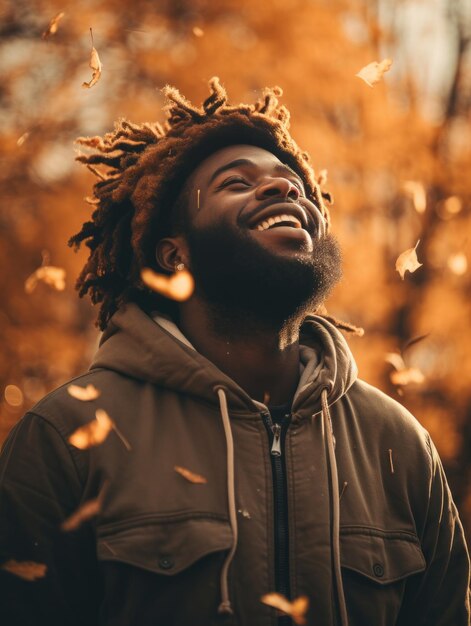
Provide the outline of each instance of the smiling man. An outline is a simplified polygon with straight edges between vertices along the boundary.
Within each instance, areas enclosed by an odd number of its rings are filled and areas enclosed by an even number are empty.
[[[340,254],[330,229],[327,195],[321,191],[307,157],[288,134],[288,111],[277,103],[280,90],[268,90],[257,104],[230,106],[218,79],[211,80],[211,94],[201,109],[194,107],[173,88],[165,89],[169,100],[167,125],[120,122],[109,135],[79,140],[96,151],[78,159],[90,166],[107,166],[93,190],[95,211],[70,243],[86,242],[91,252],[78,281],[79,293],[100,304],[98,324],[105,331],[90,370],[72,382],[83,391],[64,385],[33,407],[12,431],[0,456],[0,607],[8,625],[89,626],[211,626],[272,626],[303,622],[311,626],[464,626],[469,624],[469,560],[461,525],[435,448],[425,430],[402,406],[357,378],[357,370],[346,341],[333,323],[316,312],[340,277]],[[188,300],[177,303],[147,289],[140,276],[147,267],[170,276],[187,269],[193,276],[196,290]],[[272,591],[294,602],[277,612]]]

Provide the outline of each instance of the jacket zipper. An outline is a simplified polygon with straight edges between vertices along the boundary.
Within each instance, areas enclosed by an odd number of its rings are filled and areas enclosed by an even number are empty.
[[[286,479],[285,465],[283,454],[284,440],[291,415],[287,416],[282,425],[273,423],[269,411],[261,414],[269,437],[273,484],[274,506],[275,565],[276,591],[290,599],[289,564],[289,548]]]

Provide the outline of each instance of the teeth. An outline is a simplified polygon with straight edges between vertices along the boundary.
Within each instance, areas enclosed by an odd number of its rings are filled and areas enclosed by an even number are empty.
[[[291,215],[283,214],[284,215],[279,215],[272,217],[270,217],[262,222],[256,226],[257,230],[262,231],[268,229],[276,223],[285,222],[290,222],[294,224],[297,228],[301,228],[301,224],[297,218]]]

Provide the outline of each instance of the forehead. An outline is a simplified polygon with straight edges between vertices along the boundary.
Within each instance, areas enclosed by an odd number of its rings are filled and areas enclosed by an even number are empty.
[[[277,166],[282,165],[282,162],[272,153],[262,148],[255,146],[243,144],[238,144],[225,147],[215,152],[200,163],[194,171],[191,177],[192,181],[201,183],[208,182],[212,175],[221,167],[234,161],[241,159],[247,159],[254,163],[257,168],[264,171],[271,172],[275,170]]]

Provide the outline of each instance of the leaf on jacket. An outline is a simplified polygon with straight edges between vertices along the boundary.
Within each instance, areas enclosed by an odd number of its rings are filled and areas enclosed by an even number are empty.
[[[2,564],[0,568],[26,581],[33,581],[45,577],[47,569],[47,565],[31,561],[23,561],[9,560]]]
[[[94,400],[100,396],[100,392],[93,384],[89,384],[85,387],[81,387],[77,385],[72,384],[67,387],[67,390],[70,396],[81,401],[89,401]]]
[[[418,240],[414,248],[407,249],[407,250],[400,254],[396,261],[395,269],[397,270],[403,280],[406,270],[412,273],[424,264],[418,262],[416,250],[419,244],[420,240]]]
[[[372,87],[381,80],[382,76],[391,68],[393,62],[392,59],[387,58],[380,62],[373,62],[367,65],[360,70],[356,75],[356,76],[360,78],[367,84]]]
[[[415,181],[405,181],[402,186],[403,191],[405,192],[407,196],[411,198],[414,207],[417,212],[421,214],[425,212],[426,208],[427,201],[426,196],[426,191],[424,186],[421,182]]]
[[[306,596],[301,596],[295,599],[291,602],[282,595],[278,593],[269,593],[261,597],[261,602],[269,606],[273,607],[290,616],[296,625],[302,625],[306,624],[306,619],[305,615],[309,607],[309,598]]]
[[[103,485],[98,496],[96,498],[89,500],[82,505],[64,521],[62,523],[60,527],[62,531],[73,531],[80,527],[82,523],[94,517],[100,512],[104,495],[110,481],[106,480]]]
[[[90,88],[96,84],[100,78],[102,71],[102,65],[98,53],[93,44],[93,35],[91,27],[90,31],[92,43],[92,48],[90,58],[89,66],[92,70],[92,77],[90,81],[82,83],[82,87],[86,88]]]
[[[151,268],[143,268],[141,272],[141,277],[145,285],[149,287],[150,289],[163,295],[166,297],[180,302],[189,299],[194,290],[194,280],[190,272],[185,269],[178,271],[169,277],[163,274],[155,273]]]
[[[50,35],[54,35],[57,31],[58,30],[59,22],[61,21],[65,14],[64,12],[59,12],[52,18],[49,24],[47,30],[42,33],[42,37],[43,39],[47,39]]]
[[[97,409],[95,413],[95,419],[87,424],[78,428],[69,436],[68,441],[74,446],[80,449],[85,449],[99,445],[105,441],[111,430],[114,430],[128,451],[131,451],[131,446],[114,422],[109,416],[105,410],[101,409]]]
[[[99,497],[86,502],[80,507],[61,524],[61,530],[66,531],[73,531],[80,527],[82,523],[95,516],[101,511],[101,501]]]
[[[31,294],[36,288],[39,281],[41,281],[59,291],[63,291],[65,288],[65,279],[66,273],[64,269],[59,267],[45,265],[40,267],[26,279],[24,287],[27,294]]]
[[[207,480],[204,476],[197,474],[183,467],[179,466],[174,466],[174,470],[190,482],[194,484],[206,484]]]

